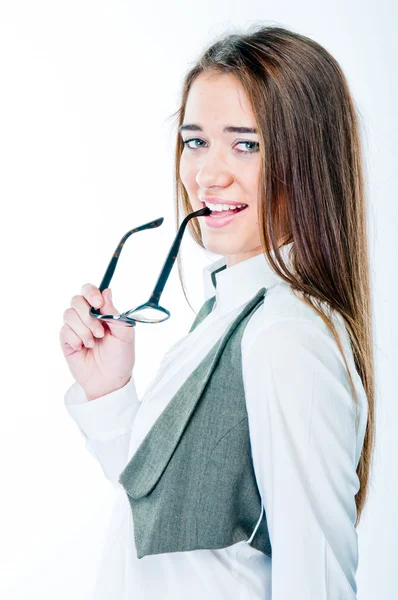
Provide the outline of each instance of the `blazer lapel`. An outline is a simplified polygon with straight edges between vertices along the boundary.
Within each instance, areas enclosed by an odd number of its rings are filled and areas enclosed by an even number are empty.
[[[239,323],[260,301],[266,293],[266,288],[262,287],[256,294],[244,307],[221,337],[211,349],[200,364],[187,379],[174,396],[155,422],[128,463],[119,476],[119,481],[130,496],[137,499],[147,495],[155,486],[166,467],[180,439],[201,396],[226,342]],[[198,318],[202,311],[201,316],[210,311],[216,297],[212,297],[205,302],[195,321],[200,322]],[[197,325],[194,323],[191,330]]]

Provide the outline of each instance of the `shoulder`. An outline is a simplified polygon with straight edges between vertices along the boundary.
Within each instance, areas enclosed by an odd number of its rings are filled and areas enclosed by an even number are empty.
[[[264,361],[271,363],[275,366],[280,363],[285,367],[293,364],[299,368],[304,364],[327,363],[342,374],[345,369],[344,362],[334,336],[323,320],[314,309],[306,304],[293,290],[289,284],[283,282],[268,289],[265,295],[264,301],[254,313],[246,325],[242,340],[242,361],[250,360],[250,355],[254,352],[260,352]],[[352,354],[347,333],[342,318],[332,311],[332,320],[340,337],[347,360],[351,362]]]
[[[313,308],[306,304],[300,293],[296,291],[286,282],[282,282],[268,288],[265,294],[264,301],[253,315],[251,322],[260,327],[264,327],[287,319],[293,319],[299,321],[303,320],[310,324],[322,327],[323,321]]]

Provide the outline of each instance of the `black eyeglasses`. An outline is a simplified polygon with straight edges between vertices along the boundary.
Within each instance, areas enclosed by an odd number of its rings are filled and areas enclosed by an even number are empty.
[[[91,306],[90,311],[91,316],[103,321],[108,321],[126,326],[135,326],[136,322],[149,323],[158,323],[167,320],[170,316],[170,312],[166,309],[159,305],[160,298],[175,261],[187,223],[193,217],[205,216],[211,214],[211,210],[206,207],[186,216],[182,222],[162,268],[157,282],[148,302],[118,315],[106,315],[100,314],[100,310]],[[147,229],[159,227],[165,219],[162,217],[133,229],[127,232],[120,241],[106,271],[99,287],[100,292],[109,287],[113,275],[122,249],[126,240],[134,233]]]

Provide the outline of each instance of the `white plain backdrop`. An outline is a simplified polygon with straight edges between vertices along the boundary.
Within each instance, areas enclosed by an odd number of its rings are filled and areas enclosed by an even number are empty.
[[[116,307],[122,311],[147,300],[175,234],[173,198],[173,156],[175,131],[170,116],[176,109],[182,77],[207,43],[226,30],[245,29],[257,22],[284,26],[315,39],[334,55],[346,74],[361,117],[368,193],[375,329],[377,425],[376,455],[369,500],[359,530],[358,599],[394,600],[397,596],[398,519],[398,395],[395,380],[398,369],[398,320],[397,83],[397,6],[394,1],[293,0],[232,2],[225,0],[135,2],[126,0],[0,1],[0,188],[1,312],[0,527],[0,597],[9,600],[87,600],[93,587],[115,492],[84,445],[84,440],[64,408],[64,394],[73,381],[59,347],[59,330],[63,323],[63,312],[86,281],[98,285],[120,238],[133,227],[163,216],[165,221],[159,229],[140,233],[127,241],[111,286]],[[175,266],[161,300],[171,312],[171,319],[159,326],[137,326],[137,360],[134,374],[140,398],[167,348],[187,333],[195,315],[186,303]],[[219,257],[197,249],[187,234],[181,246],[190,301],[197,312],[203,302],[202,267]]]

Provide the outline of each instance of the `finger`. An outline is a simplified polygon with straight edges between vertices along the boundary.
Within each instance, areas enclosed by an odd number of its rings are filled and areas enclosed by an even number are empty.
[[[89,304],[95,308],[100,308],[100,314],[109,314],[116,315],[120,314],[120,313],[113,304],[111,292],[111,288],[107,288],[103,290],[102,295],[100,290],[92,284],[88,283],[82,286],[82,296],[86,299]],[[107,289],[109,295],[105,296],[104,293]]]
[[[71,303],[71,307],[75,309],[79,316],[81,320],[90,330],[95,337],[103,337],[105,332],[104,333],[104,328],[100,321],[91,315],[90,314],[90,304],[84,297],[80,295],[72,296]]]
[[[100,309],[100,313],[103,314],[110,314],[115,316],[120,314],[118,310],[116,308],[113,303],[112,297],[112,293],[110,288],[107,288],[103,290],[102,297],[104,302]]]
[[[92,307],[98,308],[102,305],[103,301],[102,295],[98,287],[90,283],[87,283],[82,286],[81,290],[81,294],[87,301]]]
[[[69,326],[66,322],[61,328],[59,337],[61,342],[62,346],[67,346],[71,347],[74,351],[80,351],[83,345],[81,340],[76,334]]]
[[[75,307],[71,307],[65,310],[63,318],[64,319],[64,323],[68,325],[82,341],[86,347],[94,347],[95,343],[91,329],[84,323],[80,315],[81,309],[76,309]],[[79,299],[72,299],[73,304],[79,303]],[[81,300],[86,303],[86,301],[80,296]]]
[[[112,334],[113,334],[120,339],[130,342],[134,339],[134,326],[121,326],[119,322],[105,321],[110,330]],[[100,313],[106,315],[111,315],[115,316],[120,314],[113,304],[112,297],[112,293],[110,288],[106,288],[102,293],[104,300],[104,304],[100,309]]]
[[[112,298],[112,293],[110,288],[105,288],[101,294],[98,288],[89,283],[82,286],[82,291],[86,294],[85,299],[90,306],[94,306],[94,296],[97,294],[101,295],[102,304],[98,306],[100,315],[111,315],[116,316],[120,314],[120,313],[114,305]],[[108,330],[114,335],[120,339],[130,342],[134,337],[134,332],[130,331],[135,327],[121,327],[120,323],[106,320],[108,321],[102,321],[102,326],[106,332]],[[90,320],[101,321],[94,316],[89,313]]]

